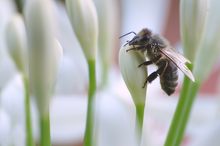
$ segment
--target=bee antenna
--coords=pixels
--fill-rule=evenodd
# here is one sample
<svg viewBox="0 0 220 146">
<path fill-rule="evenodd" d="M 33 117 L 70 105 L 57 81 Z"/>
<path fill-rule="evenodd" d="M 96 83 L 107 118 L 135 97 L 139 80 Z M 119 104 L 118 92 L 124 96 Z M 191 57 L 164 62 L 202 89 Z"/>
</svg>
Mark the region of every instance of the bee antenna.
<svg viewBox="0 0 220 146">
<path fill-rule="evenodd" d="M 125 46 L 129 44 L 129 42 L 128 40 L 126 44 L 123 45 Z"/>
<path fill-rule="evenodd" d="M 123 37 L 128 35 L 132 33 L 135 35 L 137 34 L 133 31 L 132 31 L 130 32 L 129 32 L 119 37 L 120 40 L 122 37 Z"/>
</svg>

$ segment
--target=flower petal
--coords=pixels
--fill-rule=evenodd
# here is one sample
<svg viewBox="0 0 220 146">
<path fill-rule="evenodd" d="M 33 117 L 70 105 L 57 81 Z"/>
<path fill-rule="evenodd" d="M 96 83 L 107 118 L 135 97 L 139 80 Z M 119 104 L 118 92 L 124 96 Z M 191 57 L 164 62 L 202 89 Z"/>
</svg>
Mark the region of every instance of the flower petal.
<svg viewBox="0 0 220 146">
<path fill-rule="evenodd" d="M 58 63 L 61 55 L 58 55 L 60 51 L 60 45 L 55 41 L 54 34 L 54 26 L 55 22 L 53 20 L 52 1 L 48 0 L 40 0 L 36 1 L 29 1 L 27 8 L 25 12 L 26 19 L 27 29 L 29 48 L 29 64 L 30 82 L 33 95 L 34 94 L 40 114 L 47 114 L 49 110 L 49 102 L 52 95 L 53 90 L 58 67 Z"/>
<path fill-rule="evenodd" d="M 201 40 L 202 36 L 204 32 L 204 29 L 207 18 L 207 13 L 209 6 L 209 0 L 199 0 L 195 1 L 189 0 L 181 0 L 180 9 L 181 33 L 182 43 L 183 41 L 184 52 L 186 56 L 190 61 L 194 61 L 195 55 L 196 55 L 196 51 Z"/>
<path fill-rule="evenodd" d="M 87 59 L 91 59 L 94 60 L 96 56 L 96 52 L 98 35 L 98 21 L 95 7 L 92 0 L 66 0 L 66 3 L 67 9 L 72 26 L 80 44 L 82 48 Z"/>
<path fill-rule="evenodd" d="M 194 67 L 193 71 L 195 76 L 198 80 L 200 82 L 206 79 L 212 68 L 217 59 L 219 59 L 220 51 L 220 40 L 219 42 L 220 34 L 220 12 L 219 14 L 220 6 L 220 1 L 218 0 L 210 0 L 210 7 L 207 18 L 207 23 L 205 28 L 203 37 L 199 46 L 199 48 L 197 52 L 195 60 Z"/>
<path fill-rule="evenodd" d="M 119 56 L 119 64 L 122 75 L 122 76 L 129 91 L 132 97 L 135 104 L 141 104 L 145 103 L 146 93 L 146 85 L 144 89 L 143 87 L 144 83 L 147 77 L 147 70 L 146 66 L 137 67 L 139 65 L 145 61 L 146 61 L 144 56 L 138 52 L 136 51 L 131 51 L 127 52 L 126 50 L 130 48 L 126 46 L 120 49 Z"/>
<path fill-rule="evenodd" d="M 27 74 L 27 38 L 26 34 L 25 27 L 22 16 L 18 14 L 16 14 L 9 23 L 6 28 L 6 41 L 8 48 L 9 53 L 15 63 L 18 70 L 23 73 Z"/>
</svg>

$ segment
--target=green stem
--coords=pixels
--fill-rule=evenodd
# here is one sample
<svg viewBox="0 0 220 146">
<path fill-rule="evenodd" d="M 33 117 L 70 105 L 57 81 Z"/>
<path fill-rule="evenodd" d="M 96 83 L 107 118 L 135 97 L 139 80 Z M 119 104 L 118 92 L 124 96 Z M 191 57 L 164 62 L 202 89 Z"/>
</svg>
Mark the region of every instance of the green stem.
<svg viewBox="0 0 220 146">
<path fill-rule="evenodd" d="M 51 146 L 50 133 L 50 118 L 49 111 L 47 114 L 41 115 L 40 116 L 40 146 Z"/>
<path fill-rule="evenodd" d="M 142 137 L 143 124 L 144 118 L 144 112 L 145 104 L 137 104 L 136 107 L 136 114 L 137 120 L 136 129 L 138 136 L 138 145 L 141 145 Z"/>
<path fill-rule="evenodd" d="M 17 9 L 18 12 L 21 13 L 22 13 L 23 7 L 23 0 L 15 0 L 16 5 Z"/>
<path fill-rule="evenodd" d="M 190 81 L 186 76 L 184 79 L 183 88 L 180 97 L 171 125 L 168 133 L 167 138 L 165 142 L 165 146 L 178 146 L 180 145 L 183 138 L 184 134 L 190 114 L 192 107 L 194 101 L 199 88 L 199 86 L 200 84 L 196 82 L 194 83 Z"/>
<path fill-rule="evenodd" d="M 23 80 L 25 95 L 25 112 L 26 128 L 26 146 L 34 146 L 33 134 L 32 133 L 32 127 L 31 112 L 30 99 L 29 84 L 28 78 L 24 75 L 23 76 Z"/>
<path fill-rule="evenodd" d="M 93 122 L 94 114 L 93 116 L 94 110 L 94 106 L 93 108 L 95 95 L 96 89 L 96 71 L 95 60 L 88 60 L 89 76 L 89 84 L 88 99 L 87 114 L 86 127 L 84 139 L 84 146 L 92 146 L 93 144 L 93 140 L 92 142 L 93 136 Z"/>
</svg>

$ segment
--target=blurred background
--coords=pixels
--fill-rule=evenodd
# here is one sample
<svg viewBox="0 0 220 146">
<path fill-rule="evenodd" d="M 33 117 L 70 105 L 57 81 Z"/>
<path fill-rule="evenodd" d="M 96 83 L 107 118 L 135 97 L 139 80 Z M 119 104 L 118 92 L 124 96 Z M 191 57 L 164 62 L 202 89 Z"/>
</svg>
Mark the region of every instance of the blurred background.
<svg viewBox="0 0 220 146">
<path fill-rule="evenodd" d="M 95 115 L 96 123 L 95 130 L 96 128 L 97 145 L 102 146 L 135 146 L 134 124 L 135 122 L 135 109 L 131 97 L 121 76 L 118 64 L 118 54 L 120 46 L 133 37 L 132 35 L 126 36 L 120 40 L 119 36 L 131 31 L 138 32 L 143 28 L 147 27 L 156 33 L 161 34 L 169 40 L 172 45 L 180 52 L 182 52 L 180 37 L 179 10 L 179 0 L 109 0 L 109 12 L 112 13 L 109 23 L 113 26 L 109 31 L 113 32 L 112 41 L 112 45 L 109 50 L 110 62 L 106 84 L 102 87 L 102 60 L 99 53 L 97 63 L 97 72 L 98 88 L 96 100 L 96 111 Z M 71 25 L 66 12 L 65 1 L 54 0 L 54 9 L 57 29 L 56 36 L 62 45 L 64 54 L 59 69 L 54 96 L 51 101 L 50 113 L 51 119 L 51 132 L 52 142 L 54 146 L 81 146 L 85 127 L 87 98 L 88 76 L 87 65 L 83 53 L 71 27 Z M 16 11 L 15 1 L 11 0 L 0 0 L 0 96 L 0 146 L 23 146 L 25 142 L 24 110 L 23 105 L 24 95 L 21 77 L 18 72 L 7 51 L 7 47 L 5 43 L 5 27 L 12 16 Z M 209 77 L 203 84 L 196 100 L 190 120 L 183 141 L 183 146 L 189 146 L 214 145 L 220 144 L 218 137 L 220 133 L 220 121 L 219 117 L 220 113 L 220 57 Z M 172 96 L 168 97 L 160 88 L 159 79 L 157 79 L 148 86 L 145 114 L 143 146 L 162 146 L 178 100 L 179 92 L 181 89 L 183 75 L 180 71 L 177 90 Z M 35 139 L 38 140 L 38 131 L 37 116 L 34 101 L 32 101 L 33 122 Z M 149 66 L 149 73 L 155 70 L 155 66 Z M 97 7 L 100 0 L 94 0 Z"/>
</svg>

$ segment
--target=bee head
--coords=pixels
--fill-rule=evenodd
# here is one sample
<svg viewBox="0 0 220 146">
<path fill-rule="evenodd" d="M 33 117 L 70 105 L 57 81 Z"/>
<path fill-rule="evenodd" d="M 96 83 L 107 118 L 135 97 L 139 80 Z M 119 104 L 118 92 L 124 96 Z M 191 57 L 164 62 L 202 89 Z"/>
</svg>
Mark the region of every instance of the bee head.
<svg viewBox="0 0 220 146">
<path fill-rule="evenodd" d="M 145 28 L 141 30 L 138 34 L 134 36 L 132 40 L 131 41 L 130 40 L 128 44 L 131 45 L 144 45 L 148 44 L 151 37 L 151 33 L 152 34 L 150 30 L 146 28 Z"/>
</svg>

